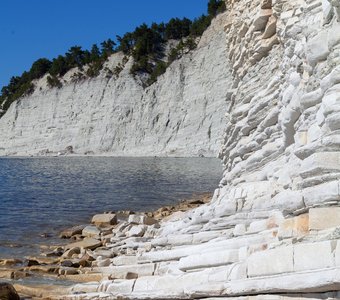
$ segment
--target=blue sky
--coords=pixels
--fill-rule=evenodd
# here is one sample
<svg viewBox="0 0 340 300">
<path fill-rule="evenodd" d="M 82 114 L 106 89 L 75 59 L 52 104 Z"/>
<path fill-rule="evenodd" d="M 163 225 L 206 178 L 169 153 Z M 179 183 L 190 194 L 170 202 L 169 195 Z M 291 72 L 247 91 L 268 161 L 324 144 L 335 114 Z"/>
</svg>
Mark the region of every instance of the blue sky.
<svg viewBox="0 0 340 300">
<path fill-rule="evenodd" d="M 90 48 L 93 43 L 99 43 L 108 38 L 115 38 L 116 34 L 121 35 L 128 31 L 132 31 L 137 26 L 143 23 L 167 21 L 172 17 L 187 17 L 192 19 L 206 12 L 207 0 L 82 0 L 0 0 L 0 37 L 1 41 L 0 56 L 0 89 L 9 82 L 10 76 L 19 75 L 24 71 L 29 69 L 33 62 L 39 58 L 45 57 L 51 59 L 60 54 L 64 54 L 71 46 L 78 45 L 86 49 Z"/>
</svg>

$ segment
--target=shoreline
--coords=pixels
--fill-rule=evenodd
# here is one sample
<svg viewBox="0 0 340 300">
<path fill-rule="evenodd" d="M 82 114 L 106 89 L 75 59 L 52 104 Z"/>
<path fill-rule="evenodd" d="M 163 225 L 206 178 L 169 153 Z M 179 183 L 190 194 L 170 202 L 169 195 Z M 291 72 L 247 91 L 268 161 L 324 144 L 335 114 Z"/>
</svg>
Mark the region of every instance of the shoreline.
<svg viewBox="0 0 340 300">
<path fill-rule="evenodd" d="M 109 155 L 95 154 L 91 155 L 83 154 L 68 154 L 66 155 L 0 155 L 0 159 L 38 159 L 43 158 L 41 159 L 50 158 L 86 158 L 84 157 L 93 158 L 135 158 L 142 159 L 140 158 L 157 159 L 167 158 L 178 159 L 186 159 L 190 158 L 197 159 L 219 159 L 217 154 L 205 155 L 182 155 L 184 156 L 178 155 L 149 155 L 151 156 L 145 155 L 140 156 L 136 155 L 113 155 L 115 154 Z"/>
<path fill-rule="evenodd" d="M 64 229 L 59 236 L 61 245 L 46 245 L 38 256 L 26 256 L 22 259 L 0 259 L 0 280 L 11 283 L 22 297 L 32 297 L 39 298 L 54 297 L 71 292 L 70 288 L 75 286 L 79 283 L 98 282 L 104 279 L 110 279 L 110 276 L 105 275 L 99 268 L 106 268 L 121 257 L 135 257 L 138 253 L 138 246 L 135 253 L 128 253 L 124 250 L 114 249 L 107 246 L 113 243 L 117 244 L 128 241 L 145 243 L 145 239 L 151 238 L 160 227 L 160 223 L 180 219 L 189 210 L 210 202 L 212 196 L 211 192 L 195 193 L 190 197 L 180 200 L 175 204 L 162 206 L 155 210 L 143 212 L 122 211 L 112 212 L 106 212 L 93 216 L 91 224 L 81 225 L 76 225 L 71 228 Z M 130 278 L 138 275 L 131 272 L 124 273 L 119 276 Z"/>
</svg>

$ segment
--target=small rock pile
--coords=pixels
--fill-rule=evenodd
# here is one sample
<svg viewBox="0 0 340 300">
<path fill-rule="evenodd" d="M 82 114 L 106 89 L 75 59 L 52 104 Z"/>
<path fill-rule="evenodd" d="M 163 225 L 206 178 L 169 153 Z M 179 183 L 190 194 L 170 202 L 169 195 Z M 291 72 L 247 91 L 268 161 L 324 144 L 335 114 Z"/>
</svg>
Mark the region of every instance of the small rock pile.
<svg viewBox="0 0 340 300">
<path fill-rule="evenodd" d="M 154 237 L 162 221 L 170 218 L 179 219 L 186 211 L 203 204 L 211 199 L 211 194 L 196 195 L 191 199 L 182 201 L 175 205 L 163 207 L 155 211 L 143 213 L 136 213 L 129 211 L 107 212 L 93 216 L 90 224 L 78 225 L 66 229 L 61 232 L 59 238 L 71 241 L 62 246 L 47 247 L 40 257 L 27 256 L 24 260 L 12 259 L 6 259 L 0 260 L 0 278 L 16 280 L 34 276 L 40 276 L 85 283 L 90 282 L 116 278 L 127 279 L 137 278 L 139 274 L 132 269 L 119 272 L 114 275 L 105 272 L 106 268 L 112 265 L 119 265 L 126 264 L 126 260 L 135 260 L 140 253 L 141 249 L 150 250 L 148 247 L 144 247 Z M 28 286 L 22 283 L 14 285 L 21 294 L 32 297 L 47 297 L 58 294 L 63 294 L 68 290 L 68 286 L 48 287 L 43 285 Z"/>
</svg>

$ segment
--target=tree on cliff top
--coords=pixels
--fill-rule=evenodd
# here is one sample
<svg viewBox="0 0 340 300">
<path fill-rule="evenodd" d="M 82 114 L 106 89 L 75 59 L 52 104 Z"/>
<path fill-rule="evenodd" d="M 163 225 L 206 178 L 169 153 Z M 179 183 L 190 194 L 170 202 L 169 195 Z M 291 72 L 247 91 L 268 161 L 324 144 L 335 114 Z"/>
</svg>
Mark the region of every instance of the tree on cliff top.
<svg viewBox="0 0 340 300">
<path fill-rule="evenodd" d="M 1 89 L 0 100 L 0 105 L 6 110 L 13 101 L 34 91 L 34 85 L 32 81 L 40 78 L 49 73 L 48 82 L 49 86 L 54 87 L 61 87 L 61 82 L 59 77 L 64 75 L 71 69 L 76 67 L 82 70 L 83 65 L 89 65 L 85 73 L 88 77 L 95 77 L 99 75 L 108 57 L 114 52 L 121 51 L 127 55 L 131 55 L 134 59 L 134 63 L 130 71 L 132 74 L 143 73 L 147 74 L 149 78 L 147 85 L 156 81 L 158 76 L 164 73 L 167 67 L 174 60 L 180 57 L 187 50 L 193 50 L 196 46 L 196 37 L 201 36 L 210 24 L 213 17 L 227 9 L 223 0 L 209 0 L 207 10 L 209 15 L 204 15 L 192 21 L 186 18 L 181 19 L 177 18 L 173 18 L 167 23 L 153 23 L 149 26 L 145 24 L 140 25 L 132 32 L 128 32 L 122 36 L 116 36 L 117 43 L 111 39 L 101 42 L 101 50 L 97 45 L 93 45 L 90 51 L 84 50 L 79 46 L 72 46 L 65 55 L 60 55 L 52 60 L 52 62 L 45 58 L 39 59 L 33 63 L 30 71 L 22 73 L 21 76 L 12 77 L 9 84 Z M 179 40 L 178 46 L 171 50 L 167 62 L 164 58 L 164 44 L 172 39 Z"/>
<path fill-rule="evenodd" d="M 208 14 L 213 17 L 214 17 L 218 14 L 225 11 L 226 9 L 225 1 L 223 0 L 209 0 L 208 5 Z"/>
<path fill-rule="evenodd" d="M 31 68 L 29 72 L 32 79 L 37 79 L 43 77 L 49 70 L 52 64 L 53 63 L 49 60 L 45 58 L 40 58 L 42 59 L 39 59 L 33 63 Z"/>
</svg>

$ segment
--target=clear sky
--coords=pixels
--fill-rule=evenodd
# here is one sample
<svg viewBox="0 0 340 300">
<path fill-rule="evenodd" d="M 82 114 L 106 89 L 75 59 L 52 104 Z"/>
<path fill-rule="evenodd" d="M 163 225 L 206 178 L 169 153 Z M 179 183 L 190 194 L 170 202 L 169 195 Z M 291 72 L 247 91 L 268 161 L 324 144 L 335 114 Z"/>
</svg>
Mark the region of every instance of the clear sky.
<svg viewBox="0 0 340 300">
<path fill-rule="evenodd" d="M 64 54 L 71 46 L 78 45 L 88 50 L 93 43 L 99 43 L 109 38 L 114 39 L 116 35 L 123 35 L 126 31 L 131 31 L 137 26 L 144 22 L 148 24 L 155 22 L 166 22 L 172 17 L 187 17 L 191 19 L 197 17 L 206 12 L 207 0 L 72 0 L 0 0 L 0 37 L 1 41 L 0 54 L 0 89 L 9 82 L 10 76 L 19 75 L 24 71 L 29 69 L 34 61 L 43 57 L 51 59 L 60 54 Z"/>
</svg>

